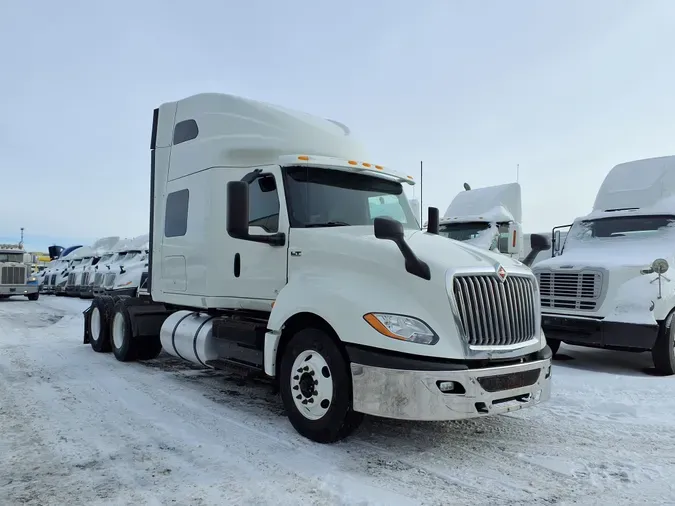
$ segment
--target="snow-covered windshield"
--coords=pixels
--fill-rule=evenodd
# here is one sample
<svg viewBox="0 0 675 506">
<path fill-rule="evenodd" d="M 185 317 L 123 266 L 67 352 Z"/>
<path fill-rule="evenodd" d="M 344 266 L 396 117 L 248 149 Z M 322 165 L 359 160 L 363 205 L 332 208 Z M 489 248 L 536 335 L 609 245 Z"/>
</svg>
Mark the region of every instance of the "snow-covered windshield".
<svg viewBox="0 0 675 506">
<path fill-rule="evenodd" d="M 452 222 L 452 223 L 439 224 L 439 235 L 452 239 L 460 241 L 465 241 L 478 238 L 482 232 L 490 228 L 491 224 L 487 222 L 472 222 L 458 223 Z"/>
<path fill-rule="evenodd" d="M 105 254 L 107 255 L 103 255 L 99 261 L 99 263 L 105 263 L 109 261 L 112 257 L 114 255 L 110 254 Z"/>
<path fill-rule="evenodd" d="M 124 259 L 125 262 L 128 262 L 133 260 L 137 261 L 139 260 L 140 252 L 135 251 L 133 252 L 129 252 Z"/>
<path fill-rule="evenodd" d="M 312 167 L 287 167 L 285 171 L 286 194 L 289 204 L 289 217 L 291 226 L 295 228 L 323 227 L 328 226 L 372 225 L 376 217 L 385 216 L 390 217 L 400 222 L 404 228 L 419 229 L 419 225 L 413 213 L 401 183 L 367 175 Z M 258 192 L 250 191 L 249 207 L 253 210 L 260 207 L 256 213 L 260 218 L 251 213 L 251 225 L 266 226 L 270 224 L 270 216 L 278 216 L 278 199 L 273 180 L 262 186 L 263 178 L 259 178 L 261 184 Z M 269 202 L 268 207 L 263 206 L 263 202 Z"/>
<path fill-rule="evenodd" d="M 72 261 L 71 267 L 75 267 L 81 264 L 84 261 L 81 259 L 77 259 Z"/>
<path fill-rule="evenodd" d="M 669 215 L 643 215 L 639 216 L 624 216 L 603 218 L 592 220 L 587 220 L 575 222 L 568 233 L 563 247 L 567 249 L 599 241 L 619 241 L 623 239 L 638 240 L 659 238 L 668 234 L 675 233 L 675 216 Z"/>
</svg>

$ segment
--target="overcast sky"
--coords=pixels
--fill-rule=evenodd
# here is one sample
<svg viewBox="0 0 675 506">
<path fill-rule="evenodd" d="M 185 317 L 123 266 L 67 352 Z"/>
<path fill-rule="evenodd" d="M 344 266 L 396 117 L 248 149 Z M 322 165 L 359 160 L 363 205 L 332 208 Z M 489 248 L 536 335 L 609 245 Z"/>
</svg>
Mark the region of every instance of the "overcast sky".
<svg viewBox="0 0 675 506">
<path fill-rule="evenodd" d="M 424 203 L 445 209 L 466 180 L 474 187 L 514 181 L 519 163 L 525 232 L 544 231 L 589 212 L 602 179 L 613 165 L 633 159 L 675 154 L 675 55 L 675 0 L 585 0 L 543 1 L 375 0 L 309 1 L 155 0 L 103 2 L 34 0 L 23 2 L 2 2 L 0 13 L 0 241 L 17 237 L 24 226 L 27 247 L 44 247 L 50 242 L 89 241 L 107 235 L 136 236 L 148 230 L 149 150 L 152 111 L 157 105 L 203 91 L 232 93 L 275 103 L 344 122 L 359 136 L 371 153 L 371 160 L 417 175 L 420 160 L 424 160 Z"/>
</svg>

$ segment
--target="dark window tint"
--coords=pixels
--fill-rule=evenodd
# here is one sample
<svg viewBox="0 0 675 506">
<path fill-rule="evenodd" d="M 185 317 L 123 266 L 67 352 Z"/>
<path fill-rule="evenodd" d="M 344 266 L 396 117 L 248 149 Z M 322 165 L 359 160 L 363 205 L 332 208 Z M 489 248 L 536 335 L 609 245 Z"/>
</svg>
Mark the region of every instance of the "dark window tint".
<svg viewBox="0 0 675 506">
<path fill-rule="evenodd" d="M 292 227 L 355 226 L 372 225 L 376 216 L 385 216 L 394 218 L 403 224 L 404 228 L 419 228 L 407 198 L 400 183 L 377 177 L 343 171 L 302 167 L 286 167 L 286 197 L 288 202 L 290 223 Z"/>
<path fill-rule="evenodd" d="M 277 232 L 280 206 L 275 177 L 271 175 L 264 175 L 249 183 L 249 226 L 257 226 L 261 227 L 268 232 Z"/>
<path fill-rule="evenodd" d="M 189 189 L 184 189 L 168 194 L 166 202 L 166 208 L 164 233 L 166 237 L 172 237 L 185 236 L 187 229 L 189 198 Z"/>
<path fill-rule="evenodd" d="M 197 124 L 195 120 L 190 119 L 179 122 L 175 125 L 173 139 L 173 144 L 176 145 L 196 138 L 199 132 Z"/>
</svg>

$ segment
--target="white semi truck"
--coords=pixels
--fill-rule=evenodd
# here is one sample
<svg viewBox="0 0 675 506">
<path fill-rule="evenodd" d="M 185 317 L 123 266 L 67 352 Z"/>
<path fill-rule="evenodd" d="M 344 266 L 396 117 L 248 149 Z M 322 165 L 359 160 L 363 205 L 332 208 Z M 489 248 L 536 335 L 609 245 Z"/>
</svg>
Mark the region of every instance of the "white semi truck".
<svg viewBox="0 0 675 506">
<path fill-rule="evenodd" d="M 443 236 L 517 258 L 521 255 L 524 249 L 522 226 L 522 202 L 520 186 L 517 182 L 468 190 L 458 193 L 449 206 L 440 221 L 439 232 Z"/>
<path fill-rule="evenodd" d="M 337 441 L 355 430 L 364 414 L 408 420 L 453 420 L 503 413 L 537 404 L 550 396 L 551 354 L 541 330 L 538 287 L 531 270 L 512 259 L 438 236 L 438 209 L 431 208 L 429 233 L 420 230 L 402 186 L 414 183 L 413 178 L 369 161 L 345 124 L 226 94 L 199 94 L 155 108 L 151 142 L 150 237 L 149 276 L 140 297 L 97 296 L 85 312 L 84 339 L 97 352 L 112 351 L 119 361 L 155 358 L 163 348 L 169 354 L 209 368 L 242 367 L 273 379 L 294 429 L 309 439 L 325 443 Z M 395 201 L 396 220 L 380 214 L 376 207 L 384 202 L 389 210 Z"/>
<path fill-rule="evenodd" d="M 591 213 L 575 220 L 563 242 L 560 230 L 554 230 L 554 257 L 537 263 L 533 269 L 539 281 L 543 326 L 553 352 L 557 353 L 561 342 L 574 345 L 630 351 L 651 351 L 656 371 L 665 375 L 675 374 L 675 326 L 673 320 L 675 299 L 675 155 L 622 163 L 612 168 L 599 189 Z"/>
<path fill-rule="evenodd" d="M 35 283 L 29 285 L 28 281 L 29 267 L 24 261 L 24 251 L 18 247 L 9 247 L 9 245 L 0 245 L 0 299 L 6 299 L 12 296 L 26 296 L 29 300 L 34 301 L 38 300 L 39 296 L 39 285 Z"/>
</svg>

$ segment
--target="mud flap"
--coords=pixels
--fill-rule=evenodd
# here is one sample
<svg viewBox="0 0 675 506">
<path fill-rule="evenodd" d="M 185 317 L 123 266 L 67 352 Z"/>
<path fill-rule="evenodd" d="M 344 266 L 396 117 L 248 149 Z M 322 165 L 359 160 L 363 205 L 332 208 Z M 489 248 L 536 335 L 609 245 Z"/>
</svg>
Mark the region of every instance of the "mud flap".
<svg viewBox="0 0 675 506">
<path fill-rule="evenodd" d="M 92 305 L 83 312 L 84 318 L 84 327 L 83 340 L 83 344 L 89 344 L 91 339 L 90 328 L 90 322 L 92 309 Z"/>
</svg>

